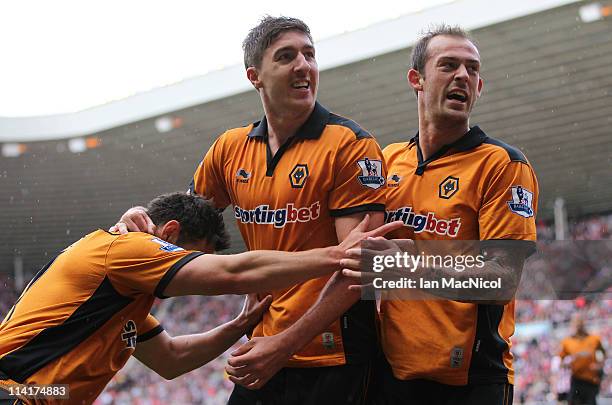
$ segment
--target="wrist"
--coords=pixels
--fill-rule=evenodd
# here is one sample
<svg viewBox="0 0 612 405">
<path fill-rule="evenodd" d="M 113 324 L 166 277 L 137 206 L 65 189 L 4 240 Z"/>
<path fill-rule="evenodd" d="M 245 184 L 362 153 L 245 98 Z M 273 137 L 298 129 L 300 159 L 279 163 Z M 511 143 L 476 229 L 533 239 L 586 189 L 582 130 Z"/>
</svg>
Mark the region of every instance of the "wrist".
<svg viewBox="0 0 612 405">
<path fill-rule="evenodd" d="M 345 250 L 339 245 L 335 246 L 332 246 L 325 249 L 328 249 L 328 256 L 332 261 L 335 267 L 340 267 L 340 261 L 344 258 L 345 254 Z"/>
<path fill-rule="evenodd" d="M 307 341 L 302 343 L 301 339 L 300 334 L 296 333 L 290 328 L 274 336 L 278 337 L 278 341 L 279 351 L 285 353 L 286 357 L 291 357 L 299 350 L 309 342 Z"/>
<path fill-rule="evenodd" d="M 233 332 L 243 334 L 250 330 L 254 324 L 254 322 L 250 322 L 248 318 L 241 315 L 238 315 L 237 317 L 227 323 L 227 327 Z"/>
</svg>

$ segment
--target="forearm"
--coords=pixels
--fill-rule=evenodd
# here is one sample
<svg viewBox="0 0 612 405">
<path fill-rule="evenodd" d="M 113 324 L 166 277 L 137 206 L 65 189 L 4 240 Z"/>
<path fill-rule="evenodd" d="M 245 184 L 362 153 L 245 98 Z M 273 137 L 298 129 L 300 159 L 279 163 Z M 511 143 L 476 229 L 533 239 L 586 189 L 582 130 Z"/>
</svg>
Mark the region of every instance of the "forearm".
<svg viewBox="0 0 612 405">
<path fill-rule="evenodd" d="M 241 323 L 235 319 L 204 333 L 173 337 L 170 345 L 171 349 L 172 357 L 167 363 L 166 378 L 170 379 L 174 378 L 198 368 L 219 356 L 234 344 L 239 338 L 245 334 L 248 329 L 246 323 Z"/>
<path fill-rule="evenodd" d="M 300 350 L 331 325 L 334 321 L 338 319 L 354 304 L 360 299 L 360 293 L 355 291 L 351 291 L 348 287 L 353 284 L 349 278 L 342 276 L 341 272 L 336 272 L 329 281 L 320 294 L 318 299 L 304 315 L 299 320 L 286 330 L 282 332 L 283 337 L 283 341 L 287 346 L 287 350 L 292 354 Z"/>
<path fill-rule="evenodd" d="M 256 291 L 260 292 L 281 289 L 310 279 L 327 275 L 334 271 L 338 270 L 341 257 L 341 253 L 337 247 L 329 247 L 300 252 L 260 251 L 248 252 L 236 255 L 236 260 L 228 271 L 236 274 L 238 291 L 233 293 L 243 293 Z"/>
<path fill-rule="evenodd" d="M 301 252 L 259 251 L 254 251 L 233 255 L 202 255 L 188 262 L 172 279 L 164 291 L 165 296 L 198 295 L 242 294 L 275 290 L 289 287 L 309 279 L 329 274 L 338 269 L 342 253 L 340 248 L 336 247 L 324 248 Z"/>
</svg>

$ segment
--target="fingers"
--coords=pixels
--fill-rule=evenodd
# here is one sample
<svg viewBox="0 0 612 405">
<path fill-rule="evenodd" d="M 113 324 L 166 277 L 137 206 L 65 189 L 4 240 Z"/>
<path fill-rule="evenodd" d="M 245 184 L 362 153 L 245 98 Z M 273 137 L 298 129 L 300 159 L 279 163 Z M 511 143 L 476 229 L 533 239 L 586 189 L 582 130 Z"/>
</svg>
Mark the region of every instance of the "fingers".
<svg viewBox="0 0 612 405">
<path fill-rule="evenodd" d="M 354 291 L 362 293 L 365 291 L 370 289 L 374 287 L 373 286 L 370 282 L 369 284 L 361 285 L 351 285 L 347 288 L 351 291 Z"/>
<path fill-rule="evenodd" d="M 378 236 L 382 236 L 388 233 L 389 232 L 396 230 L 402 227 L 405 224 L 401 221 L 396 221 L 389 223 L 381 226 L 367 233 L 368 236 L 374 237 Z"/>
<path fill-rule="evenodd" d="M 340 261 L 340 266 L 347 269 L 358 270 L 360 269 L 361 265 L 361 261 L 356 259 L 349 259 L 345 258 Z"/>
<path fill-rule="evenodd" d="M 155 225 L 147 214 L 144 214 L 144 218 L 146 225 L 146 232 L 150 234 L 154 234 L 156 229 L 156 227 Z"/>
<path fill-rule="evenodd" d="M 269 295 L 264 298 L 264 299 L 260 301 L 254 306 L 253 311 L 253 312 L 257 313 L 258 317 L 262 315 L 262 313 L 266 311 L 272 302 L 272 297 L 273 296 Z"/>
<path fill-rule="evenodd" d="M 249 374 L 249 375 L 240 378 L 235 376 L 229 375 L 229 379 L 235 384 L 243 386 L 246 388 L 251 389 L 259 389 L 261 386 L 258 384 L 260 380 L 256 377 Z"/>
<path fill-rule="evenodd" d="M 350 258 L 360 258 L 362 254 L 361 248 L 357 247 L 356 248 L 352 248 L 345 251 L 345 257 Z"/>
<path fill-rule="evenodd" d="M 361 278 L 362 272 L 352 270 L 348 269 L 343 269 L 342 272 L 343 276 L 349 277 L 352 278 Z"/>
<path fill-rule="evenodd" d="M 379 273 L 368 272 L 364 272 L 356 271 L 348 269 L 343 269 L 342 274 L 346 277 L 355 279 L 359 279 L 360 285 L 365 285 L 370 284 L 376 278 L 382 277 Z"/>
<path fill-rule="evenodd" d="M 379 237 L 375 238 L 369 238 L 362 243 L 362 246 L 372 251 L 396 250 L 397 246 L 393 241 L 388 240 L 383 237 Z M 366 252 L 361 252 L 364 253 Z"/>
<path fill-rule="evenodd" d="M 154 233 L 154 226 L 152 222 L 149 217 L 145 214 L 139 212 L 139 215 L 134 217 L 128 218 L 124 220 L 130 231 L 135 231 L 146 232 L 152 234 Z"/>
<path fill-rule="evenodd" d="M 362 220 L 358 225 L 357 228 L 362 232 L 368 231 L 367 230 L 369 225 L 370 219 L 370 215 L 368 214 L 366 214 Z"/>
<path fill-rule="evenodd" d="M 226 373 L 228 374 L 229 378 L 233 383 L 244 386 L 248 388 L 250 387 L 253 388 L 254 384 L 258 383 L 261 380 L 253 373 L 248 371 L 246 367 L 234 367 L 228 364 L 225 368 Z"/>
<path fill-rule="evenodd" d="M 156 229 L 155 225 L 147 214 L 145 209 L 141 207 L 134 207 L 129 209 L 126 213 L 124 213 L 119 222 L 116 226 L 122 223 L 126 226 L 128 231 L 135 231 L 146 232 L 150 234 L 154 234 Z"/>
<path fill-rule="evenodd" d="M 244 359 L 238 358 L 238 356 L 241 356 L 249 352 L 252 348 L 254 344 L 255 339 L 253 339 L 234 350 L 231 354 L 231 356 L 228 360 L 228 364 L 234 367 L 244 366 L 246 362 Z"/>
<path fill-rule="evenodd" d="M 128 232 L 127 226 L 124 223 L 120 222 L 119 222 L 113 226 L 110 229 L 109 227 L 109 232 L 116 233 L 125 234 L 129 233 Z"/>
<path fill-rule="evenodd" d="M 408 239 L 393 239 L 393 242 L 399 247 L 401 251 L 408 252 L 412 252 L 416 249 L 416 245 L 414 240 Z"/>
</svg>

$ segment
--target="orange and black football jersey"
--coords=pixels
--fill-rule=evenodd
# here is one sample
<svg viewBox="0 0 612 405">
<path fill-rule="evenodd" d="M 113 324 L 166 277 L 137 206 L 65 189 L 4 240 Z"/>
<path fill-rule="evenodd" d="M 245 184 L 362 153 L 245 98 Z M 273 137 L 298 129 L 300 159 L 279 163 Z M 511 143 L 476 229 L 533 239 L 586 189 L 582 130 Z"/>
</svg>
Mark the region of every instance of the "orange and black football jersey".
<svg viewBox="0 0 612 405">
<path fill-rule="evenodd" d="M 562 359 L 567 356 L 571 356 L 571 369 L 573 377 L 596 385 L 600 384 L 601 378 L 601 373 L 594 367 L 597 361 L 596 352 L 601 348 L 601 341 L 598 335 L 589 335 L 583 337 L 573 336 L 564 339 L 561 344 L 561 351 L 559 355 Z"/>
<path fill-rule="evenodd" d="M 535 217 L 537 204 L 538 186 L 534 172 L 523 154 L 515 148 L 488 137 L 480 128 L 474 127 L 454 144 L 446 146 L 424 161 L 418 143 L 418 135 L 409 142 L 390 145 L 383 151 L 388 168 L 386 221 L 402 220 L 405 226 L 396 232 L 393 237 L 420 240 L 521 240 L 532 249 L 536 236 Z M 382 302 L 380 310 L 383 348 L 397 379 L 427 379 L 450 385 L 460 385 L 493 382 L 513 384 L 512 356 L 510 352 L 510 337 L 514 331 L 514 301 L 504 306 L 475 304 L 446 300 L 407 300 L 393 299 L 390 291 Z"/>
<path fill-rule="evenodd" d="M 272 156 L 267 140 L 267 118 L 246 127 L 229 130 L 214 143 L 197 169 L 190 190 L 212 199 L 220 209 L 231 204 L 240 231 L 248 249 L 300 251 L 337 244 L 334 222 L 335 217 L 366 211 L 384 211 L 384 167 L 381 150 L 373 137 L 354 122 L 331 113 L 317 102 L 312 114 L 296 134 Z M 351 310 L 292 358 L 289 365 L 302 367 L 339 365 L 355 360 L 375 346 L 375 309 L 372 302 L 357 303 Z M 253 336 L 271 336 L 285 330 L 301 317 L 316 300 L 329 277 L 311 280 L 284 290 L 272 292 L 274 300 L 262 321 L 254 330 Z"/>
<path fill-rule="evenodd" d="M 156 296 L 162 298 L 164 289 L 181 267 L 203 253 L 184 250 L 148 234 L 138 233 L 118 235 L 99 230 L 86 236 L 66 249 L 36 275 L 21 295 L 0 326 L 0 384 L 69 384 L 70 403 L 91 403 L 117 371 L 122 368 L 134 351 L 137 343 L 154 337 L 164 329 L 149 312 Z"/>
</svg>

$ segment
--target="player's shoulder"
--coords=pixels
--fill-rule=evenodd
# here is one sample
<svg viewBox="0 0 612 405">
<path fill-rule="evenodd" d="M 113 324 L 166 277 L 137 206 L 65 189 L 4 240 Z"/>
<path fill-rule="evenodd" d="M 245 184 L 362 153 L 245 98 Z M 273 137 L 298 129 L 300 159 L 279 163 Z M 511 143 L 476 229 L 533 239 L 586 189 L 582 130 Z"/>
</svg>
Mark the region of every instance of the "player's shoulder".
<svg viewBox="0 0 612 405">
<path fill-rule="evenodd" d="M 481 147 L 489 153 L 491 158 L 498 160 L 502 163 L 516 162 L 530 165 L 530 164 L 525 155 L 521 150 L 514 146 L 495 138 L 487 136 L 482 143 Z"/>
<path fill-rule="evenodd" d="M 402 142 L 394 143 L 388 145 L 382 150 L 384 158 L 387 162 L 393 159 L 397 156 L 405 152 L 409 147 L 411 141 L 406 142 Z"/>
<path fill-rule="evenodd" d="M 147 258 L 161 254 L 180 252 L 186 251 L 184 249 L 148 233 L 138 232 L 130 232 L 125 234 L 112 234 L 115 239 L 109 249 L 109 253 L 114 257 L 127 258 Z"/>
<path fill-rule="evenodd" d="M 229 129 L 224 132 L 217 138 L 217 142 L 226 143 L 233 143 L 237 142 L 244 141 L 251 131 L 255 128 L 261 124 L 261 120 L 241 127 L 233 128 Z"/>
<path fill-rule="evenodd" d="M 347 141 L 366 139 L 372 139 L 374 138 L 372 134 L 355 121 L 340 115 L 330 112 L 329 117 L 327 121 L 327 126 L 337 129 L 340 137 L 344 137 Z"/>
</svg>

